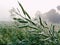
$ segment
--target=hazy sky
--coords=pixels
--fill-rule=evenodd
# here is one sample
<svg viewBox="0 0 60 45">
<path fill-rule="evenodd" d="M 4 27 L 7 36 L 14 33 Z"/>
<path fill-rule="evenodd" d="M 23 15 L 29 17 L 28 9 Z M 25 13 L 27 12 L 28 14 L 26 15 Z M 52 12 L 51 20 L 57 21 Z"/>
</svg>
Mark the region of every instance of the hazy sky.
<svg viewBox="0 0 60 45">
<path fill-rule="evenodd" d="M 52 9 L 56 9 L 57 6 L 60 5 L 60 0 L 19 0 L 19 1 L 23 6 L 25 9 L 30 15 L 30 16 L 34 17 L 34 16 L 37 10 L 38 12 L 38 9 L 41 13 L 45 13 L 51 10 Z M 9 10 L 14 7 L 14 8 L 18 8 L 18 5 L 17 0 L 0 0 L 0 20 L 9 20 L 10 19 L 10 15 Z"/>
</svg>

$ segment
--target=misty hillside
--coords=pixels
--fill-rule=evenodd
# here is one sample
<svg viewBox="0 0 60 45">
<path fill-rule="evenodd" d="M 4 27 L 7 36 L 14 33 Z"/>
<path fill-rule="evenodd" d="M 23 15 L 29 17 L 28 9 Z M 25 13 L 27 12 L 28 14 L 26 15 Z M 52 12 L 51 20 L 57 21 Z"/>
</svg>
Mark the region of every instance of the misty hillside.
<svg viewBox="0 0 60 45">
<path fill-rule="evenodd" d="M 12 26 L 10 27 L 17 26 L 18 23 L 13 21 L 0 21 L 0 27 L 3 26 L 1 27 L 5 27 Z"/>
</svg>

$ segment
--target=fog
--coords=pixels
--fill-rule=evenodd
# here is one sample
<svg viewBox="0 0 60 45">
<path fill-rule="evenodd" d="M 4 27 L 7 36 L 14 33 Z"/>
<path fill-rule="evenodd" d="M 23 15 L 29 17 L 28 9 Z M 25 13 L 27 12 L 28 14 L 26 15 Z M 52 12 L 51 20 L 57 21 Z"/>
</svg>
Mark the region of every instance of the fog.
<svg viewBox="0 0 60 45">
<path fill-rule="evenodd" d="M 60 23 L 60 20 L 59 20 L 60 19 L 60 13 L 59 13 L 59 10 L 60 10 L 59 5 L 60 5 L 60 0 L 0 0 L 0 21 L 6 21 L 6 20 L 11 20 L 10 14 L 11 15 L 9 11 L 14 7 L 16 9 L 16 8 L 19 8 L 19 6 L 18 4 L 17 1 L 19 1 L 23 5 L 24 9 L 29 13 L 30 16 L 32 17 L 35 17 L 35 14 L 39 10 L 41 14 L 40 15 L 42 16 L 42 18 L 46 19 L 48 21 L 52 23 Z M 57 7 L 58 6 L 58 7 Z M 57 8 L 58 8 L 58 9 Z M 46 16 L 46 17 L 45 17 Z"/>
</svg>

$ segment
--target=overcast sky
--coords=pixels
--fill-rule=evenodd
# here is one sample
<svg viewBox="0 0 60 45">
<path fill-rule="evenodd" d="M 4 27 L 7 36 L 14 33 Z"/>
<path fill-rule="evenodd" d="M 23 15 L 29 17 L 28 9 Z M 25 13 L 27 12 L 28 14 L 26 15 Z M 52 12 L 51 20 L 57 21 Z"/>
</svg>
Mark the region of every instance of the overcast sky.
<svg viewBox="0 0 60 45">
<path fill-rule="evenodd" d="M 53 8 L 56 12 L 57 11 L 56 8 L 59 4 L 60 6 L 60 0 L 18 0 L 23 6 L 28 13 L 29 13 L 31 17 L 34 17 L 35 14 L 38 10 L 43 14 L 49 15 L 47 16 L 48 18 L 48 20 L 52 22 L 54 21 L 51 21 L 50 16 L 51 18 L 51 14 L 49 13 Z M 13 8 L 14 6 L 14 8 L 18 8 L 18 5 L 17 0 L 0 0 L 0 20 L 10 20 L 10 15 L 9 10 Z M 56 19 L 56 16 L 55 18 L 56 20 L 58 20 L 58 21 L 56 22 L 58 22 L 59 21 L 60 23 L 60 21 L 58 19 L 59 19 L 60 19 L 60 17 L 58 16 L 57 17 L 57 19 Z M 52 19 L 54 17 L 53 15 Z M 52 12 L 53 12 L 53 11 L 52 10 Z M 60 14 L 57 14 L 59 15 Z"/>
</svg>

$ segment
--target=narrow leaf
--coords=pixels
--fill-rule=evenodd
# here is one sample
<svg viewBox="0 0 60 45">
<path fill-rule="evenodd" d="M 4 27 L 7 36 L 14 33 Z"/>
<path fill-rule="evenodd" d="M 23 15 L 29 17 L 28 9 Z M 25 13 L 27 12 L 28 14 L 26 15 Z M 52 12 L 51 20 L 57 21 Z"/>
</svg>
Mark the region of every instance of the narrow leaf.
<svg viewBox="0 0 60 45">
<path fill-rule="evenodd" d="M 43 23 L 42 22 L 41 18 L 39 16 L 40 24 L 43 28 L 47 28 L 48 30 L 48 27 L 45 27 Z"/>
<path fill-rule="evenodd" d="M 18 22 L 23 23 L 27 23 L 29 22 L 22 19 L 17 19 Z"/>
<path fill-rule="evenodd" d="M 23 20 L 19 20 L 20 23 L 28 23 L 28 22 Z"/>
<path fill-rule="evenodd" d="M 27 25 L 25 26 L 19 26 L 19 28 L 25 28 L 29 26 Z"/>
<path fill-rule="evenodd" d="M 28 26 L 30 25 L 24 25 L 26 26 L 21 26 L 18 28 L 26 28 L 26 27 L 38 30 L 36 27 Z"/>
<path fill-rule="evenodd" d="M 29 19 L 31 19 L 28 13 L 26 12 L 21 4 L 21 3 L 18 2 L 18 3 L 22 10 L 24 15 L 27 15 Z"/>
<path fill-rule="evenodd" d="M 40 17 L 39 16 L 40 23 L 43 28 L 44 26 Z"/>
<path fill-rule="evenodd" d="M 29 19 L 31 19 L 31 18 L 27 12 L 24 13 L 28 16 Z"/>
<path fill-rule="evenodd" d="M 31 23 L 36 26 L 36 24 L 32 21 L 26 18 L 25 19 Z"/>
<path fill-rule="evenodd" d="M 20 5 L 22 4 L 18 2 L 18 3 L 22 10 L 25 15 L 25 12 L 22 5 Z"/>
</svg>

